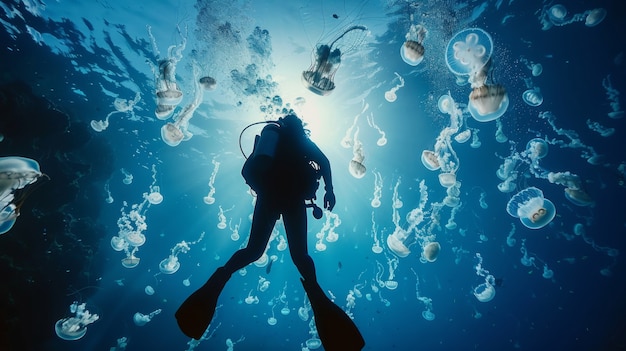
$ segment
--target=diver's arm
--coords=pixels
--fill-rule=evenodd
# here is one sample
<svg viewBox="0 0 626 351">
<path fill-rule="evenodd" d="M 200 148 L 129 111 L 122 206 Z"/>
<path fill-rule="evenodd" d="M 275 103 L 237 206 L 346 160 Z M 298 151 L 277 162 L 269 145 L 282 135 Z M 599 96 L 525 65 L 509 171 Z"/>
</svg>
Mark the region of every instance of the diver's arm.
<svg viewBox="0 0 626 351">
<path fill-rule="evenodd" d="M 312 159 L 317 162 L 320 167 L 320 171 L 323 179 L 324 179 L 324 187 L 325 191 L 323 207 L 330 211 L 334 208 L 336 201 L 333 187 L 331 169 L 330 163 L 328 159 L 325 154 L 321 151 L 317 145 L 311 141 L 310 146 L 312 155 Z"/>
</svg>

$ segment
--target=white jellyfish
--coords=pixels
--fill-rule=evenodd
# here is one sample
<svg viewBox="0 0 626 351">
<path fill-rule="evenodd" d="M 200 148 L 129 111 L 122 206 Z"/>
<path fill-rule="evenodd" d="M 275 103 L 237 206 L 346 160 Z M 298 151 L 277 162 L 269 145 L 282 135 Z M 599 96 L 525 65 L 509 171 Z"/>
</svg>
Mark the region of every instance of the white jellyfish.
<svg viewBox="0 0 626 351">
<path fill-rule="evenodd" d="M 449 70 L 456 75 L 464 76 L 477 74 L 488 62 L 493 52 L 493 42 L 490 35 L 480 28 L 469 28 L 461 31 L 454 35 L 447 45 L 445 60 Z"/>
<path fill-rule="evenodd" d="M 87 325 L 93 323 L 99 319 L 98 314 L 91 314 L 86 308 L 86 303 L 79 304 L 76 300 L 70 306 L 71 313 L 75 314 L 74 316 L 61 319 L 55 323 L 55 331 L 58 337 L 64 340 L 74 341 L 83 337 L 86 333 L 87 329 Z"/>
<path fill-rule="evenodd" d="M 543 101 L 543 97 L 541 93 L 539 88 L 535 87 L 534 88 L 523 91 L 522 97 L 523 101 L 530 106 L 535 107 L 541 105 Z"/>
<path fill-rule="evenodd" d="M 198 243 L 204 238 L 205 232 L 202 232 L 197 240 L 192 242 L 187 242 L 183 240 L 175 245 L 171 250 L 170 255 L 159 263 L 159 270 L 164 274 L 173 274 L 177 272 L 180 267 L 180 263 L 177 256 L 181 253 L 186 253 L 190 250 L 190 246 Z"/>
<path fill-rule="evenodd" d="M 27 158 L 13 156 L 15 157 L 0 157 L 0 236 L 11 229 L 20 213 L 20 209 L 31 190 L 27 188 L 37 182 L 41 177 L 45 176 L 40 170 L 39 164 L 34 160 Z"/>
<path fill-rule="evenodd" d="M 358 139 L 358 127 L 354 135 L 353 148 L 353 157 L 349 164 L 349 171 L 352 176 L 358 179 L 363 178 L 366 172 L 366 168 L 363 163 L 365 156 L 364 157 L 363 145 Z"/>
<path fill-rule="evenodd" d="M 152 320 L 153 317 L 161 313 L 161 309 L 158 309 L 146 315 L 139 312 L 136 312 L 133 317 L 133 322 L 138 326 L 143 326 Z"/>
<path fill-rule="evenodd" d="M 556 214 L 556 210 L 554 205 L 550 200 L 543 198 L 543 193 L 540 189 L 533 187 L 529 187 L 519 192 L 510 199 L 507 205 L 507 212 L 512 216 L 520 219 L 520 220 L 527 228 L 534 229 L 540 229 L 552 221 Z"/>
<path fill-rule="evenodd" d="M 412 66 L 416 66 L 422 62 L 424 57 L 425 51 L 423 44 L 424 41 L 428 32 L 422 24 L 412 24 L 409 29 L 409 30 L 405 36 L 405 41 L 401 47 L 400 54 L 404 62 Z"/>
<path fill-rule="evenodd" d="M 495 296 L 496 292 L 495 287 L 495 277 L 489 273 L 489 271 L 483 268 L 482 265 L 483 259 L 480 253 L 476 253 L 475 257 L 479 260 L 475 268 L 476 270 L 476 274 L 485 278 L 485 281 L 477 286 L 473 289 L 473 293 L 477 300 L 481 302 L 488 302 L 492 300 Z"/>
<path fill-rule="evenodd" d="M 109 125 L 109 118 L 113 115 L 119 113 L 130 113 L 131 118 L 135 119 L 134 109 L 135 105 L 141 100 L 141 96 L 139 92 L 136 92 L 135 98 L 133 100 L 129 100 L 118 98 L 115 99 L 113 105 L 114 103 L 115 110 L 111 112 L 106 116 L 104 120 L 91 120 L 90 125 L 95 132 L 101 132 L 107 129 Z"/>
<path fill-rule="evenodd" d="M 353 25 L 346 29 L 329 44 L 320 44 L 315 47 L 312 53 L 312 63 L 310 67 L 302 73 L 301 77 L 303 83 L 307 89 L 316 94 L 323 96 L 330 94 L 335 89 L 334 77 L 341 63 L 341 56 L 346 54 L 351 49 L 355 49 L 354 40 L 345 36 L 353 36 L 364 37 L 367 33 L 367 27 L 360 25 Z M 344 40 L 351 42 L 349 45 L 343 45 Z M 355 40 L 364 40 L 358 38 Z"/>
<path fill-rule="evenodd" d="M 396 91 L 403 87 L 404 87 L 404 79 L 396 72 L 394 72 L 399 81 L 399 84 L 387 91 L 386 91 L 384 95 L 386 100 L 391 103 L 396 101 L 397 98 Z"/>
</svg>

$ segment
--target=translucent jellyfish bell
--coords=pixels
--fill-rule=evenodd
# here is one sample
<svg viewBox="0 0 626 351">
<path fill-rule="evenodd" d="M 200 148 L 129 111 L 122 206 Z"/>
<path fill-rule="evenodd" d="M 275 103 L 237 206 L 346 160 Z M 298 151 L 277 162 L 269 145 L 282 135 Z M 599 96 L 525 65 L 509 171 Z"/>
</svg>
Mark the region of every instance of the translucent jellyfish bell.
<svg viewBox="0 0 626 351">
<path fill-rule="evenodd" d="M 602 22 L 605 18 L 607 14 L 607 11 L 603 8 L 597 8 L 592 10 L 588 13 L 588 14 L 585 19 L 585 25 L 588 27 L 593 27 L 597 25 Z"/>
<path fill-rule="evenodd" d="M 138 326 L 143 326 L 152 320 L 153 317 L 161 313 L 161 309 L 158 309 L 154 311 L 147 315 L 145 315 L 139 312 L 136 312 L 133 317 L 133 322 Z"/>
<path fill-rule="evenodd" d="M 426 261 L 431 262 L 435 262 L 441 249 L 440 243 L 436 242 L 431 242 L 424 246 L 423 250 L 422 255 Z"/>
<path fill-rule="evenodd" d="M 40 171 L 39 164 L 34 160 L 22 157 L 0 157 L 0 235 L 6 233 L 11 229 L 19 215 L 19 211 L 26 197 L 30 193 L 27 191 L 23 191 L 16 197 L 16 191 L 24 188 L 34 183 L 43 175 Z"/>
<path fill-rule="evenodd" d="M 523 92 L 522 97 L 525 103 L 531 106 L 535 107 L 541 105 L 543 101 L 543 97 L 541 93 L 538 88 L 532 88 L 534 89 L 529 89 Z"/>
<path fill-rule="evenodd" d="M 159 269 L 162 273 L 167 274 L 173 274 L 177 272 L 180 267 L 180 263 L 178 260 L 177 256 L 173 255 L 169 255 L 169 256 L 161 261 L 159 265 Z"/>
<path fill-rule="evenodd" d="M 456 175 L 453 173 L 440 173 L 438 177 L 439 177 L 440 184 L 444 187 L 449 188 L 455 185 L 456 181 Z"/>
<path fill-rule="evenodd" d="M 180 128 L 174 123 L 169 122 L 161 128 L 161 135 L 164 142 L 170 146 L 176 146 L 180 144 L 184 137 L 184 135 Z"/>
<path fill-rule="evenodd" d="M 587 206 L 591 206 L 595 204 L 595 202 L 584 190 L 576 188 L 569 188 L 569 187 L 564 190 L 565 192 L 565 196 L 569 201 L 578 206 L 584 207 Z"/>
<path fill-rule="evenodd" d="M 507 205 L 507 211 L 512 217 L 519 218 L 523 225 L 531 229 L 540 229 L 549 223 L 556 216 L 556 210 L 554 204 L 549 200 L 544 198 L 541 190 L 534 187 L 529 187 L 515 194 L 510 200 Z"/>
<path fill-rule="evenodd" d="M 407 246 L 405 246 L 404 241 L 406 238 L 406 233 L 400 229 L 397 229 L 394 233 L 388 236 L 387 240 L 387 244 L 390 250 L 394 252 L 397 256 L 402 258 L 407 256 L 411 253 Z"/>
<path fill-rule="evenodd" d="M 151 186 L 150 190 L 150 194 L 144 195 L 150 204 L 154 205 L 158 205 L 159 204 L 163 201 L 163 197 L 161 193 L 160 192 L 160 187 L 158 186 Z"/>
<path fill-rule="evenodd" d="M 140 262 L 140 258 L 139 258 L 133 255 L 135 254 L 131 254 L 121 260 L 122 265 L 126 268 L 135 268 Z"/>
<path fill-rule="evenodd" d="M 307 348 L 311 350 L 317 349 L 321 347 L 322 345 L 321 340 L 317 338 L 313 337 L 315 338 L 308 339 L 305 343 Z"/>
<path fill-rule="evenodd" d="M 549 148 L 548 144 L 545 140 L 538 138 L 533 138 L 527 143 L 526 147 L 526 151 L 531 159 L 540 159 L 545 157 L 548 153 Z"/>
<path fill-rule="evenodd" d="M 560 25 L 564 23 L 565 22 L 565 18 L 567 14 L 567 9 L 562 5 L 560 4 L 556 4 L 554 5 L 548 9 L 547 13 L 550 21 L 555 25 Z"/>
<path fill-rule="evenodd" d="M 446 63 L 450 71 L 457 75 L 468 75 L 476 73 L 488 62 L 493 52 L 493 42 L 491 36 L 485 31 L 479 28 L 468 28 L 459 32 L 449 41 L 446 51 Z"/>
<path fill-rule="evenodd" d="M 480 122 L 488 122 L 496 119 L 502 116 L 507 111 L 509 104 L 508 95 L 505 88 L 501 85 L 497 84 L 495 85 L 483 85 L 479 87 L 475 87 L 469 95 L 469 99 L 468 110 L 474 119 Z"/>
<path fill-rule="evenodd" d="M 435 319 L 435 315 L 432 311 L 428 310 L 426 310 L 422 312 L 422 316 L 425 320 L 429 321 L 433 321 Z"/>
<path fill-rule="evenodd" d="M 458 143 L 464 143 L 466 142 L 471 138 L 472 134 L 472 133 L 471 129 L 467 129 L 455 135 L 454 138 Z"/>
<path fill-rule="evenodd" d="M 323 44 L 317 45 L 312 54 L 312 64 L 305 72 L 304 70 L 301 77 L 303 83 L 307 89 L 316 94 L 323 96 L 330 94 L 335 89 L 334 77 L 341 62 L 341 55 L 345 53 L 337 47 L 341 39 L 345 37 L 348 33 L 359 31 L 365 33 L 367 29 L 365 26 L 355 25 L 348 28 L 336 38 L 329 45 Z"/>
<path fill-rule="evenodd" d="M 492 300 L 495 296 L 496 292 L 495 287 L 487 282 L 486 282 L 479 285 L 473 289 L 473 293 L 476 298 L 481 302 L 488 302 Z"/>
<path fill-rule="evenodd" d="M 411 40 L 406 40 L 402 46 L 400 51 L 401 57 L 404 62 L 412 66 L 416 66 L 423 61 L 425 50 L 423 45 L 419 42 Z"/>
<path fill-rule="evenodd" d="M 441 95 L 438 101 L 438 107 L 441 112 L 446 114 L 450 114 L 454 111 L 455 105 L 455 103 L 453 99 L 449 94 Z"/>
<path fill-rule="evenodd" d="M 55 331 L 58 337 L 64 340 L 72 341 L 80 339 L 85 335 L 87 330 L 86 326 L 98 320 L 99 316 L 96 314 L 91 314 L 86 308 L 86 303 L 79 304 L 75 301 L 70 307 L 70 311 L 76 315 L 74 316 L 58 320 L 55 324 Z"/>
<path fill-rule="evenodd" d="M 427 33 L 425 27 L 419 24 L 412 24 L 409 29 L 409 30 L 405 36 L 406 40 L 402 46 L 400 52 L 402 58 L 408 65 L 415 66 L 422 62 L 425 51 L 423 44 L 425 38 Z"/>
<path fill-rule="evenodd" d="M 427 150 L 423 150 L 421 157 L 422 164 L 429 170 L 433 171 L 439 169 L 440 165 L 437 156 L 433 151 Z"/>
</svg>

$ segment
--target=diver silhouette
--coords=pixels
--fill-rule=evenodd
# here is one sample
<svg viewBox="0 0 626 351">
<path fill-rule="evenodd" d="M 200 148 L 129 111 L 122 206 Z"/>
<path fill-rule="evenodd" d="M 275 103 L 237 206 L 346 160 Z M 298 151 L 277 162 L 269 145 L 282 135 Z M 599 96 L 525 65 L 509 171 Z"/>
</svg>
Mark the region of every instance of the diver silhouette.
<svg viewBox="0 0 626 351">
<path fill-rule="evenodd" d="M 290 114 L 274 122 L 269 122 L 255 140 L 254 150 L 243 166 L 242 174 L 247 183 L 257 195 L 253 216 L 249 240 L 246 247 L 235 252 L 223 267 L 219 267 L 202 287 L 185 300 L 175 314 L 179 326 L 184 334 L 195 339 L 200 339 L 213 317 L 220 293 L 233 273 L 259 259 L 264 252 L 275 224 L 281 215 L 285 229 L 291 257 L 302 277 L 301 281 L 311 303 L 320 340 L 326 351 L 344 351 L 361 350 L 365 343 L 358 329 L 349 316 L 326 296 L 317 281 L 314 263 L 308 253 L 307 242 L 307 208 L 312 206 L 315 218 L 321 218 L 322 211 L 314 202 L 321 177 L 324 181 L 325 193 L 322 206 L 330 211 L 334 208 L 336 200 L 333 190 L 330 162 L 316 144 L 310 140 L 301 120 L 295 114 Z"/>
</svg>

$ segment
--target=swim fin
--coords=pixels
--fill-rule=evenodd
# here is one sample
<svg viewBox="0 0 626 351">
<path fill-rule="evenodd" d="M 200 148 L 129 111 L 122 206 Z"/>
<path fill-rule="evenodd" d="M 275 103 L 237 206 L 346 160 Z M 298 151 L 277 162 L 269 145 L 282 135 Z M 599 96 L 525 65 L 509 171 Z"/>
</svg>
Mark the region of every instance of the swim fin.
<svg viewBox="0 0 626 351">
<path fill-rule="evenodd" d="M 185 335 L 194 339 L 199 340 L 209 325 L 215 312 L 219 296 L 230 276 L 223 267 L 219 267 L 203 286 L 197 290 L 184 301 L 175 314 L 179 327 Z"/>
<path fill-rule="evenodd" d="M 316 325 L 319 336 L 323 346 L 326 351 L 356 351 L 360 350 L 364 347 L 365 342 L 359 330 L 350 317 L 338 306 L 327 297 L 319 285 L 316 281 L 307 281 L 300 279 L 310 301 L 315 318 Z"/>
</svg>

